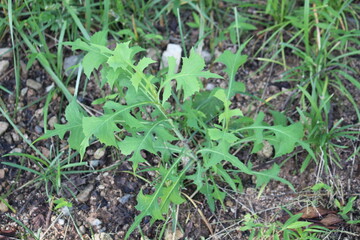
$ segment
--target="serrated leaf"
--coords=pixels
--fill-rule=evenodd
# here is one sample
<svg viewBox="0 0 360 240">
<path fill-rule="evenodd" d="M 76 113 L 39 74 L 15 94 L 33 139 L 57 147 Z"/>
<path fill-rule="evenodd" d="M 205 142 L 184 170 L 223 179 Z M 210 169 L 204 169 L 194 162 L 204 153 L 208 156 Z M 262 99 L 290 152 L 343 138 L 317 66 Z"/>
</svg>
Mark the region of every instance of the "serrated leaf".
<svg viewBox="0 0 360 240">
<path fill-rule="evenodd" d="M 157 140 L 154 140 L 153 133 L 156 132 L 158 138 L 162 139 L 162 141 L 174 140 L 173 136 L 166 131 L 162 126 L 158 126 L 163 122 L 159 122 L 155 123 L 150 127 L 145 127 L 138 129 L 144 133 L 140 135 L 128 136 L 122 141 L 118 143 L 118 147 L 124 155 L 129 155 L 133 153 L 132 157 L 128 160 L 133 162 L 133 166 L 134 172 L 137 168 L 139 163 L 147 161 L 141 156 L 141 150 L 146 150 L 156 155 L 156 151 L 154 147 L 154 142 Z"/>
<path fill-rule="evenodd" d="M 147 214 L 150 215 L 151 215 L 152 218 L 156 220 L 164 220 L 160 207 L 157 201 L 153 201 L 151 200 L 155 197 L 154 196 L 148 195 L 144 195 L 141 189 L 139 193 L 137 196 L 137 204 L 135 207 L 136 209 L 140 211 L 144 211 L 147 210 Z M 140 216 L 139 214 L 137 217 Z M 148 204 L 151 203 L 151 205 Z"/>
<path fill-rule="evenodd" d="M 94 52 L 89 52 L 84 56 L 83 61 L 84 72 L 87 77 L 90 78 L 91 74 L 92 73 L 94 69 L 98 69 L 100 65 L 106 62 L 108 58 L 108 57 L 98 53 Z"/>
<path fill-rule="evenodd" d="M 168 57 L 168 71 L 166 76 L 166 80 L 163 83 L 161 87 L 162 88 L 164 89 L 163 92 L 162 106 L 166 102 L 171 95 L 171 91 L 172 87 L 171 80 L 175 78 L 174 77 L 176 73 L 176 59 L 173 57 Z"/>
<path fill-rule="evenodd" d="M 142 200 L 142 203 L 140 207 L 141 209 L 141 213 L 137 216 L 135 218 L 134 222 L 133 222 L 125 236 L 125 239 L 128 239 L 131 233 L 139 226 L 141 222 L 144 217 L 149 215 L 152 216 L 153 212 L 153 208 L 161 209 L 158 204 L 158 202 L 160 195 L 164 199 L 168 198 L 167 197 L 163 195 L 162 189 L 166 184 L 167 181 L 170 177 L 173 172 L 178 166 L 181 160 L 180 156 L 171 166 L 165 174 L 162 179 L 161 183 L 157 185 L 157 188 L 154 194 L 152 194 L 150 198 L 145 198 L 146 202 Z M 191 164 L 188 164 L 181 172 L 174 182 L 173 181 L 173 186 L 179 186 L 185 173 L 186 173 L 191 166 Z M 155 219 L 160 217 L 156 211 L 155 213 Z M 167 193 L 171 193 L 171 191 L 167 191 Z"/>
<path fill-rule="evenodd" d="M 117 45 L 113 52 L 113 56 L 109 57 L 107 62 L 111 68 L 112 67 L 115 70 L 119 68 L 125 69 L 130 65 L 132 65 L 132 60 L 131 55 L 132 57 L 132 51 L 130 47 L 129 46 L 130 42 L 125 42 L 127 43 L 123 43 L 117 44 Z"/>
<path fill-rule="evenodd" d="M 229 143 L 232 143 L 239 139 L 234 135 L 234 134 L 226 132 L 216 128 L 210 128 L 209 127 L 208 132 L 211 140 L 219 141 L 217 140 L 223 140 Z"/>
<path fill-rule="evenodd" d="M 104 86 L 106 82 L 107 83 L 110 85 L 111 89 L 113 89 L 114 85 L 119 83 L 121 81 L 126 81 L 130 79 L 129 74 L 125 71 L 123 69 L 119 68 L 115 70 L 112 68 L 108 66 L 103 66 L 102 70 L 101 71 L 102 81 L 101 86 Z"/>
<path fill-rule="evenodd" d="M 260 150 L 263 146 L 263 140 L 265 139 L 269 141 L 274 147 L 275 151 L 275 158 L 285 154 L 292 152 L 297 144 L 300 145 L 311 153 L 311 151 L 306 143 L 302 141 L 303 135 L 303 127 L 301 123 L 297 123 L 287 126 L 283 126 L 279 125 L 275 126 L 269 126 L 263 122 L 264 116 L 265 116 L 263 112 L 260 112 L 257 117 L 255 121 L 252 125 L 239 129 L 242 130 L 253 130 L 254 132 L 252 136 L 248 139 L 254 141 L 254 146 L 252 152 L 256 152 Z M 245 138 L 241 141 L 247 140 Z"/>
<path fill-rule="evenodd" d="M 208 71 L 203 71 L 205 64 L 204 59 L 193 50 L 192 48 L 189 58 L 183 58 L 183 63 L 182 68 L 180 73 L 169 76 L 172 78 L 176 79 L 177 83 L 177 89 L 178 91 L 182 89 L 184 93 L 184 99 L 185 99 L 191 96 L 202 88 L 202 84 L 198 77 L 211 78 L 223 78 L 216 74 L 212 73 Z M 171 79 L 166 79 L 169 80 Z"/>
<path fill-rule="evenodd" d="M 285 154 L 290 153 L 294 150 L 296 143 L 300 142 L 303 137 L 303 126 L 300 122 L 284 127 L 285 126 L 277 126 L 269 127 L 269 129 L 275 133 L 275 138 L 267 140 L 274 146 L 275 152 L 275 157 L 278 157 Z"/>
<path fill-rule="evenodd" d="M 121 43 L 117 44 L 116 48 L 112 52 L 112 56 L 109 57 L 107 62 L 111 68 L 112 67 L 115 71 L 118 68 L 126 69 L 129 66 L 133 66 L 133 58 L 135 54 L 139 52 L 145 50 L 140 47 L 134 46 L 136 47 L 131 47 L 129 46 L 130 42 L 124 42 L 126 43 Z"/>
<path fill-rule="evenodd" d="M 186 178 L 192 180 L 193 182 L 197 187 L 196 191 L 202 188 L 204 184 L 204 175 L 207 169 L 201 166 L 200 161 L 198 164 L 197 162 L 196 172 L 192 175 L 187 176 Z"/>
<path fill-rule="evenodd" d="M 235 83 L 235 76 L 239 67 L 245 63 L 247 59 L 247 55 L 241 55 L 241 49 L 239 49 L 234 55 L 231 51 L 227 50 L 217 58 L 216 62 L 220 62 L 224 64 L 225 64 L 226 68 L 223 70 L 228 74 L 229 78 L 229 84 L 226 96 L 228 100 L 230 98 L 234 92 L 234 87 L 239 87 L 240 85 L 236 86 Z"/>
<path fill-rule="evenodd" d="M 262 175 L 258 175 L 257 179 L 256 180 L 256 187 L 258 188 L 262 186 L 263 185 L 267 185 L 271 179 L 273 175 L 273 177 L 275 177 L 279 174 L 280 170 L 280 167 L 276 164 L 274 164 L 272 168 L 267 170 L 261 171 Z"/>
<path fill-rule="evenodd" d="M 228 154 L 228 150 L 230 146 L 230 144 L 224 142 L 220 142 L 219 145 L 211 149 L 209 148 L 203 148 L 197 152 L 202 154 L 205 153 L 210 154 L 212 158 L 213 156 L 213 160 L 210 164 L 205 162 L 205 167 L 210 167 L 215 165 L 219 163 L 223 160 L 225 160 L 229 162 L 234 166 L 238 168 L 243 172 L 247 174 L 251 174 L 255 173 L 251 170 L 243 163 L 237 158 L 229 153 Z"/>
<path fill-rule="evenodd" d="M 82 119 L 83 132 L 85 136 L 83 140 L 80 145 L 80 155 L 83 156 L 87 147 L 89 146 L 89 141 L 92 136 L 94 136 L 99 139 L 100 142 L 105 144 L 109 146 L 117 146 L 117 142 L 114 133 L 121 130 L 116 126 L 117 121 L 124 120 L 122 121 L 131 120 L 127 124 L 135 124 L 135 126 L 138 126 L 139 122 L 135 120 L 130 114 L 130 110 L 134 108 L 148 103 L 141 102 L 137 104 L 133 105 L 124 105 L 118 104 L 110 101 L 103 105 L 106 113 L 102 116 L 98 117 L 87 117 Z"/>
<path fill-rule="evenodd" d="M 80 143 L 84 140 L 85 136 L 83 132 L 82 120 L 84 115 L 81 111 L 80 113 L 80 108 L 75 99 L 74 98 L 67 107 L 65 111 L 65 117 L 68 123 L 64 124 L 54 124 L 55 130 L 49 130 L 42 136 L 35 141 L 37 141 L 51 137 L 57 135 L 62 139 L 63 139 L 66 132 L 70 131 L 69 138 L 68 137 L 69 146 L 73 149 L 80 151 Z"/>
<path fill-rule="evenodd" d="M 137 92 L 138 88 L 138 87 L 143 77 L 143 72 L 146 67 L 151 64 L 155 62 L 155 61 L 150 58 L 144 57 L 144 59 L 143 57 L 135 67 L 134 65 L 134 68 L 136 71 L 132 76 L 130 80 L 131 80 L 132 84 Z"/>
</svg>

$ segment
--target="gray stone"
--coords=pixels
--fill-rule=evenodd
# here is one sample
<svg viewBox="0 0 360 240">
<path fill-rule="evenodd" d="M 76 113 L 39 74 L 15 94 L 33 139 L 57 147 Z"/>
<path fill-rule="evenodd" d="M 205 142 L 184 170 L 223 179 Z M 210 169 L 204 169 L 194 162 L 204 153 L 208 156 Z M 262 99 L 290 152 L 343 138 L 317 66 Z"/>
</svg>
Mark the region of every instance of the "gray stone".
<svg viewBox="0 0 360 240">
<path fill-rule="evenodd" d="M 0 59 L 3 58 L 11 58 L 13 56 L 13 52 L 11 48 L 0 48 Z"/>
<path fill-rule="evenodd" d="M 9 66 L 9 61 L 7 60 L 1 60 L 0 63 L 0 74 L 2 74 L 6 71 Z"/>
<path fill-rule="evenodd" d="M 76 65 L 81 61 L 82 57 L 79 55 L 75 55 L 67 57 L 64 60 L 63 68 L 66 76 L 69 76 L 71 73 L 76 74 L 78 70 L 78 68 L 74 69 L 72 67 Z"/>
<path fill-rule="evenodd" d="M 9 125 L 9 123 L 7 122 L 0 122 L 0 135 L 1 135 L 8 129 Z"/>
<path fill-rule="evenodd" d="M 124 196 L 119 199 L 119 201 L 121 204 L 125 204 L 126 203 L 131 199 L 132 195 L 130 194 L 125 194 Z"/>
<path fill-rule="evenodd" d="M 98 167 L 100 164 L 100 160 L 90 160 L 89 163 L 90 166 L 94 168 Z"/>
<path fill-rule="evenodd" d="M 33 89 L 37 91 L 41 89 L 42 88 L 42 84 L 32 79 L 28 79 L 26 82 L 26 86 Z"/>
<path fill-rule="evenodd" d="M 205 63 L 207 63 L 207 64 L 211 62 L 212 58 L 211 54 L 207 51 L 203 50 L 201 53 L 202 58 L 204 59 Z"/>
<path fill-rule="evenodd" d="M 35 128 L 35 132 L 38 134 L 42 134 L 43 132 L 43 130 L 40 126 L 36 125 Z"/>
<path fill-rule="evenodd" d="M 77 195 L 77 200 L 80 202 L 85 202 L 89 200 L 90 199 L 90 195 L 92 191 L 94 188 L 93 184 L 89 185 Z"/>
</svg>

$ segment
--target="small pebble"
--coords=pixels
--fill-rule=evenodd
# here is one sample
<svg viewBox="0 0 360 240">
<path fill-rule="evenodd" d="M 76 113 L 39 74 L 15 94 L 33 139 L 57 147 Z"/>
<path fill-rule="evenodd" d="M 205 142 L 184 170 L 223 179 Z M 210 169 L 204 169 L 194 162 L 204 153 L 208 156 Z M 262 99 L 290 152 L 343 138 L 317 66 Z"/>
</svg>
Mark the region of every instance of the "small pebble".
<svg viewBox="0 0 360 240">
<path fill-rule="evenodd" d="M 208 83 L 205 88 L 205 90 L 211 91 L 212 90 L 215 88 L 215 84 L 211 83 Z"/>
<path fill-rule="evenodd" d="M 98 167 L 100 164 L 100 160 L 90 160 L 89 163 L 90 166 L 94 168 Z"/>
<path fill-rule="evenodd" d="M 6 71 L 9 66 L 9 61 L 7 60 L 1 60 L 0 63 L 0 74 L 2 74 Z"/>
<path fill-rule="evenodd" d="M 87 233 L 86 232 L 86 230 L 85 226 L 82 225 L 79 227 L 79 231 L 83 234 Z"/>
<path fill-rule="evenodd" d="M 21 74 L 21 78 L 26 79 L 28 76 L 28 71 L 26 67 L 26 65 L 24 61 L 20 60 L 20 66 Z"/>
<path fill-rule="evenodd" d="M 35 132 L 38 134 L 42 134 L 43 132 L 43 130 L 40 126 L 36 125 L 35 128 Z"/>
<path fill-rule="evenodd" d="M 105 153 L 105 149 L 104 148 L 100 148 L 96 150 L 94 154 L 94 158 L 97 159 L 99 159 L 103 157 Z"/>
<path fill-rule="evenodd" d="M 55 86 L 53 82 L 52 84 L 46 87 L 46 92 L 50 92 L 50 90 L 52 90 Z"/>
<path fill-rule="evenodd" d="M 52 116 L 48 121 L 48 124 L 51 129 L 53 129 L 55 124 L 58 122 L 57 119 L 57 117 L 56 116 Z"/>
<path fill-rule="evenodd" d="M 64 225 L 65 224 L 65 220 L 61 218 L 59 218 L 58 221 L 59 225 Z"/>
<path fill-rule="evenodd" d="M 41 89 L 42 88 L 42 84 L 32 79 L 28 79 L 26 82 L 26 86 L 33 89 L 37 91 Z"/>
<path fill-rule="evenodd" d="M 122 204 L 124 204 L 128 202 L 132 196 L 131 194 L 125 194 L 124 196 L 119 199 L 119 202 Z"/>
<path fill-rule="evenodd" d="M 77 195 L 77 200 L 81 202 L 85 202 L 89 200 L 90 199 L 90 195 L 92 191 L 94 188 L 93 184 L 89 185 Z"/>
<path fill-rule="evenodd" d="M 78 69 L 79 68 L 74 69 L 73 66 L 77 65 L 81 60 L 82 57 L 79 55 L 75 55 L 67 57 L 64 60 L 63 68 L 65 71 L 65 75 L 68 76 L 72 73 L 75 74 L 77 73 Z"/>
<path fill-rule="evenodd" d="M 5 58 L 11 58 L 13 56 L 13 52 L 12 52 L 11 48 L 0 48 L 0 59 Z"/>
<path fill-rule="evenodd" d="M 71 206 L 70 208 L 67 206 L 65 206 L 61 208 L 61 212 L 62 212 L 64 216 L 70 216 L 72 208 Z"/>
<path fill-rule="evenodd" d="M 7 122 L 0 122 L 0 135 L 1 135 L 8 129 L 9 125 L 9 123 Z"/>
<path fill-rule="evenodd" d="M 5 170 L 4 169 L 0 169 L 0 179 L 3 179 L 5 176 Z"/>
<path fill-rule="evenodd" d="M 1 200 L 0 203 L 0 212 L 3 213 L 9 212 L 8 211 L 9 209 L 8 208 L 5 204 L 5 202 L 4 204 Z"/>
<path fill-rule="evenodd" d="M 96 218 L 97 219 L 94 219 L 89 223 L 93 226 L 100 226 L 102 224 L 101 220 L 100 220 Z"/>
<path fill-rule="evenodd" d="M 28 88 L 29 87 L 26 87 L 22 89 L 21 88 L 20 95 L 23 97 L 27 94 Z"/>
</svg>

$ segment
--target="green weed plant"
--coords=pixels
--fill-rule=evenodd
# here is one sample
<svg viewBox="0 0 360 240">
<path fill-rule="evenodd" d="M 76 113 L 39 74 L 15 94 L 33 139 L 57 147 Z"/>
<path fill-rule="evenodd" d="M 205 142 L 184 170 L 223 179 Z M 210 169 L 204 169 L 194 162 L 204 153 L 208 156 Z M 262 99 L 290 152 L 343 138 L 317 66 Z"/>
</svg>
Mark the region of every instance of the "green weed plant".
<svg viewBox="0 0 360 240">
<path fill-rule="evenodd" d="M 241 184 L 238 172 L 256 176 L 256 187 L 264 187 L 271 179 L 279 181 L 294 189 L 289 182 L 277 176 L 281 168 L 275 164 L 271 169 L 259 172 L 253 171 L 251 162 L 246 165 L 231 152 L 244 144 L 253 143 L 253 153 L 261 150 L 265 139 L 273 145 L 276 157 L 292 152 L 296 146 L 301 146 L 311 152 L 309 145 L 302 141 L 303 129 L 300 123 L 288 124 L 286 118 L 279 113 L 274 115 L 274 126 L 264 122 L 265 113 L 261 113 L 254 119 L 245 117 L 239 109 L 232 109 L 230 99 L 238 92 L 244 91 L 244 84 L 235 81 L 235 75 L 239 67 L 246 62 L 248 56 L 240 54 L 243 46 L 234 54 L 226 50 L 216 61 L 225 65 L 224 71 L 228 77 L 228 89 L 216 88 L 210 91 L 204 91 L 200 78 L 223 78 L 218 75 L 204 70 L 205 62 L 193 49 L 188 58 L 183 58 L 181 72 L 175 73 L 175 58 L 169 58 L 169 66 L 166 72 L 160 76 L 149 74 L 145 69 L 155 61 L 139 54 L 143 49 L 137 46 L 130 46 L 130 42 L 118 43 L 114 51 L 106 47 L 107 31 L 95 33 L 88 41 L 79 40 L 65 43 L 71 45 L 74 50 L 81 50 L 87 52 L 82 62 L 85 74 L 89 79 L 93 71 L 99 70 L 102 76 L 101 87 L 107 84 L 112 88 L 114 94 L 95 100 L 96 104 L 102 103 L 103 111 L 102 116 L 89 116 L 73 98 L 65 110 L 66 124 L 56 124 L 54 128 L 37 140 L 45 139 L 56 135 L 63 139 L 66 133 L 70 132 L 67 139 L 71 148 L 79 152 L 83 161 L 86 150 L 92 141 L 97 140 L 106 146 L 115 147 L 131 162 L 135 173 L 146 169 L 157 170 L 159 177 L 152 183 L 155 190 L 152 194 L 144 194 L 142 190 L 138 193 L 136 209 L 140 212 L 126 234 L 126 239 L 138 227 L 145 216 L 151 216 L 151 223 L 157 220 L 165 220 L 164 215 L 169 213 L 169 205 L 178 205 L 185 202 L 181 192 L 186 190 L 184 182 L 190 182 L 196 187 L 196 191 L 205 195 L 210 209 L 214 212 L 217 199 L 222 203 L 226 194 L 217 187 L 218 182 L 226 182 L 234 191 L 238 191 Z M 148 168 L 145 163 L 153 158 L 161 159 L 159 165 Z"/>
</svg>

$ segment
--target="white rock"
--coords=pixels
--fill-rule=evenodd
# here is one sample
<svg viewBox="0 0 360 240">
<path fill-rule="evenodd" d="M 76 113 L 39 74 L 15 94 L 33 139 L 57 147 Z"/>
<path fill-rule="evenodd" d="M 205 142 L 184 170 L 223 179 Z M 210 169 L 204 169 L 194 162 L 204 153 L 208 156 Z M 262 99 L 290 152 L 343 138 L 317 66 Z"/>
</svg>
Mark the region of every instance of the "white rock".
<svg viewBox="0 0 360 240">
<path fill-rule="evenodd" d="M 104 148 L 100 148 L 96 150 L 94 154 L 94 158 L 97 159 L 99 159 L 103 157 L 105 153 L 105 149 Z"/>
<path fill-rule="evenodd" d="M 53 82 L 52 84 L 46 87 L 46 92 L 49 92 L 51 90 L 55 87 Z"/>
<path fill-rule="evenodd" d="M 0 74 L 2 74 L 6 71 L 9 66 L 9 61 L 7 60 L 1 60 L 0 63 Z"/>
<path fill-rule="evenodd" d="M 12 52 L 11 48 L 0 48 L 0 59 L 3 58 L 11 58 L 13 56 L 13 52 Z"/>
<path fill-rule="evenodd" d="M 79 68 L 73 69 L 72 67 L 78 64 L 81 60 L 81 56 L 79 55 L 75 55 L 67 57 L 64 60 L 63 68 L 65 71 L 65 75 L 68 76 L 72 73 L 75 74 L 77 73 L 78 69 Z"/>
<path fill-rule="evenodd" d="M 58 221 L 59 225 L 64 225 L 65 224 L 65 220 L 61 218 L 59 218 Z"/>
<path fill-rule="evenodd" d="M 42 84 L 32 79 L 28 79 L 26 82 L 26 86 L 33 89 L 38 91 L 39 90 L 42 88 Z"/>
<path fill-rule="evenodd" d="M 3 179 L 5 176 L 5 170 L 4 169 L 0 169 L 0 179 Z"/>
<path fill-rule="evenodd" d="M 108 233 L 104 233 L 105 232 L 101 233 L 98 233 L 94 235 L 94 240 L 113 240 L 113 239 Z"/>
<path fill-rule="evenodd" d="M 176 61 L 175 73 L 176 72 L 178 72 L 179 66 L 180 65 L 182 49 L 180 45 L 176 44 L 168 44 L 167 47 L 166 51 L 163 52 L 162 57 L 162 61 L 161 68 L 165 68 L 168 67 L 168 58 L 170 57 L 174 57 Z M 173 71 L 172 69 L 169 71 Z"/>
<path fill-rule="evenodd" d="M 211 91 L 212 90 L 215 88 L 215 84 L 211 83 L 208 83 L 205 88 L 205 90 Z"/>
<path fill-rule="evenodd" d="M 100 220 L 96 218 L 97 219 L 94 219 L 89 223 L 93 226 L 98 226 L 102 224 L 101 220 Z"/>
<path fill-rule="evenodd" d="M 28 87 L 24 87 L 26 88 L 21 89 L 20 94 L 23 98 L 26 94 L 28 90 Z"/>
<path fill-rule="evenodd" d="M 7 122 L 0 122 L 0 135 L 1 135 L 8 129 L 9 125 L 9 123 Z"/>
</svg>

